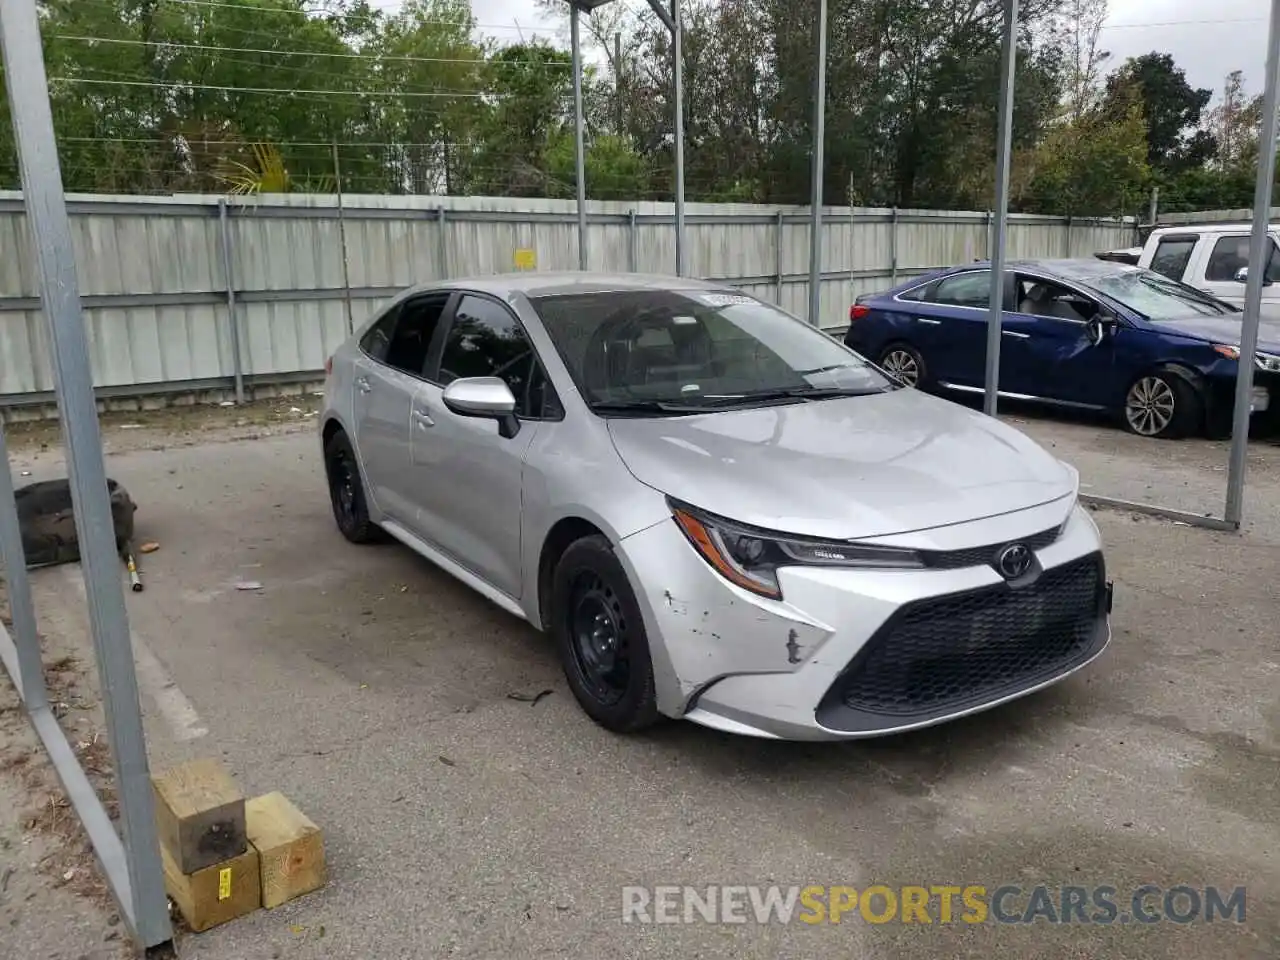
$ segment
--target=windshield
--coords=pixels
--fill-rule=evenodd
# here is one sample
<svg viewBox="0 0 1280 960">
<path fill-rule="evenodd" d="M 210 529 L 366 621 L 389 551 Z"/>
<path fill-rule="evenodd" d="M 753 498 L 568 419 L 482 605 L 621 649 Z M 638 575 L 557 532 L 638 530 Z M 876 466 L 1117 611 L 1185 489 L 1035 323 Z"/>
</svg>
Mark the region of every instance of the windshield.
<svg viewBox="0 0 1280 960">
<path fill-rule="evenodd" d="M 664 290 L 629 290 L 537 297 L 532 303 L 586 402 L 600 413 L 658 415 L 881 392 L 897 387 L 869 363 L 827 335 L 779 309 L 751 297 L 730 293 Z"/>
<path fill-rule="evenodd" d="M 1088 281 L 1090 286 L 1152 321 L 1167 322 L 1239 314 L 1238 309 L 1186 285 L 1149 270 L 1134 269 L 1093 277 Z"/>
</svg>

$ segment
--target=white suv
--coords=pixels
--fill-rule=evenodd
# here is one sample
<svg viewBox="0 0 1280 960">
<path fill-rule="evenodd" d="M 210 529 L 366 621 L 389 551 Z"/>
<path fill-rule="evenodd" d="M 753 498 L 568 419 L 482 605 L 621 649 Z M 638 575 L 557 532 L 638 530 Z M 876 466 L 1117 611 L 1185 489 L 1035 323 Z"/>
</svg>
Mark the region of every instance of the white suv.
<svg viewBox="0 0 1280 960">
<path fill-rule="evenodd" d="M 1242 308 L 1245 294 L 1245 277 L 1247 273 L 1251 224 L 1225 223 L 1163 227 L 1153 230 L 1144 247 L 1138 265 L 1189 285 Z M 1280 226 L 1273 225 L 1269 228 L 1271 237 L 1267 271 L 1262 294 L 1262 317 L 1280 319 L 1280 286 L 1275 285 L 1280 278 L 1280 258 L 1276 254 L 1280 233 Z"/>
</svg>

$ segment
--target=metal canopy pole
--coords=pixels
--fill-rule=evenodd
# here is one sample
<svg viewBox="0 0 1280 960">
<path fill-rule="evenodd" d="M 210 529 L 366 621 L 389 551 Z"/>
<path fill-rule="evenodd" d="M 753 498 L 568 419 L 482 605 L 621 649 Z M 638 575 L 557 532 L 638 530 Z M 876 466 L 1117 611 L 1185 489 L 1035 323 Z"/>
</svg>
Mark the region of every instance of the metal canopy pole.
<svg viewBox="0 0 1280 960">
<path fill-rule="evenodd" d="M 821 280 L 822 276 L 823 204 L 827 39 L 827 0 L 817 0 L 816 51 L 813 128 L 812 133 L 811 216 L 808 321 L 811 325 L 820 326 Z"/>
<path fill-rule="evenodd" d="M 1255 362 L 1260 316 L 1262 287 L 1267 271 L 1271 244 L 1268 227 L 1277 151 L 1277 88 L 1280 71 L 1280 0 L 1272 0 L 1266 66 L 1265 86 L 1248 268 L 1234 407 L 1232 441 L 1229 460 L 1228 483 L 1224 519 L 1237 529 L 1242 521 L 1248 437 Z"/>
<path fill-rule="evenodd" d="M 575 154 L 578 249 L 579 269 L 585 272 L 588 268 L 587 225 L 585 185 L 585 162 L 581 48 L 579 19 L 581 10 L 576 2 L 570 0 L 571 47 L 575 120 Z"/>
<path fill-rule="evenodd" d="M 685 231 L 684 108 L 683 103 L 683 28 L 679 0 L 671 0 L 671 28 L 673 39 L 675 190 L 675 224 L 676 276 L 684 277 L 686 268 Z"/>
<path fill-rule="evenodd" d="M 1016 35 L 1018 0 L 1005 0 L 1005 20 L 1002 44 L 1002 69 L 999 102 L 998 140 L 996 164 L 995 203 L 991 258 L 991 286 L 987 335 L 984 410 L 990 416 L 996 416 L 1000 359 L 1010 173 L 1013 99 L 1016 59 Z"/>
<path fill-rule="evenodd" d="M 112 752 L 127 866 L 127 884 L 113 885 L 134 934 L 146 949 L 172 940 L 154 820 L 154 811 L 130 637 L 121 583 L 84 321 L 81 310 L 73 246 L 56 145 L 35 0 L 0 0 L 0 43 L 16 147 L 19 158 L 24 207 L 38 265 L 42 305 L 48 334 L 92 634 L 97 656 L 107 733 Z M 57 735 L 52 731 L 43 740 L 64 783 L 83 775 L 73 756 L 56 756 Z M 82 819 L 106 868 L 110 858 L 102 855 L 103 846 L 118 838 L 82 812 Z M 32 713 L 33 722 L 51 719 L 51 714 Z"/>
</svg>

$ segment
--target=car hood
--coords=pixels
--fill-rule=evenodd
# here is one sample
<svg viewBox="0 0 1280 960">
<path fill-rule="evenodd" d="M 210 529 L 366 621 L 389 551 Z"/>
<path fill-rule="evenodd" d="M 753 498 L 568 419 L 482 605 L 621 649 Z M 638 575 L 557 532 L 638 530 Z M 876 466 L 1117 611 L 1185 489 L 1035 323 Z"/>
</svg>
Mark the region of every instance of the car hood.
<svg viewBox="0 0 1280 960">
<path fill-rule="evenodd" d="M 1149 321 L 1151 327 L 1160 333 L 1191 337 L 1224 344 L 1238 346 L 1242 335 L 1242 321 L 1238 316 L 1234 319 L 1209 317 L 1162 323 Z M 1262 317 L 1259 326 L 1258 349 L 1271 353 L 1280 352 L 1280 322 Z"/>
<path fill-rule="evenodd" d="M 1043 504 L 1076 493 L 1076 474 L 1025 435 L 976 411 L 909 388 L 886 393 L 672 418 L 619 418 L 608 421 L 613 444 L 630 471 L 642 482 L 686 503 L 737 521 L 783 532 L 835 539 L 879 537 L 974 520 Z"/>
</svg>

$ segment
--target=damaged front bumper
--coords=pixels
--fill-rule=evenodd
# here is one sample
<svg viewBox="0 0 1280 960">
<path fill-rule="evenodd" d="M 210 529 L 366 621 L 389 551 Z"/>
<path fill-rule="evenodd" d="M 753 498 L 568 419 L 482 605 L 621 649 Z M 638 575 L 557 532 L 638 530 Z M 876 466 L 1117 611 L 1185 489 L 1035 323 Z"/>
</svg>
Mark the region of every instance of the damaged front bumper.
<svg viewBox="0 0 1280 960">
<path fill-rule="evenodd" d="M 863 570 L 791 566 L 778 571 L 784 600 L 769 600 L 740 589 L 722 578 L 691 548 L 674 523 L 660 523 L 623 540 L 619 552 L 644 611 L 660 711 L 733 733 L 780 739 L 817 740 L 881 736 L 932 725 L 992 707 L 1051 685 L 1095 659 L 1109 643 L 1110 590 L 1096 527 L 1085 511 L 1076 506 L 1055 541 L 1035 551 L 1040 571 L 1033 583 L 1012 587 L 987 563 L 955 569 Z M 1025 529 L 1011 535 L 1009 517 L 963 525 L 972 544 L 1002 542 L 1031 534 L 1044 517 L 1029 510 Z"/>
</svg>

